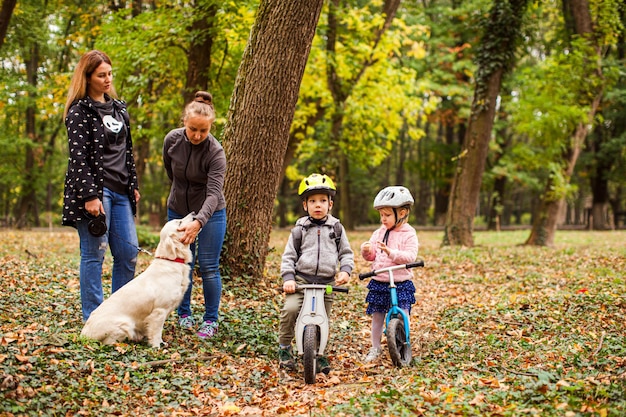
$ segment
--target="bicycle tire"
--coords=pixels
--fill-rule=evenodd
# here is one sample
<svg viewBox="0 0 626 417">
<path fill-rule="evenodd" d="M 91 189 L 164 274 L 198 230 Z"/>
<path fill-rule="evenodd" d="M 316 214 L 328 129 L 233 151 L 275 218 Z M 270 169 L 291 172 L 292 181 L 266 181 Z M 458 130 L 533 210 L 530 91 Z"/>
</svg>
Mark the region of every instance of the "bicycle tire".
<svg viewBox="0 0 626 417">
<path fill-rule="evenodd" d="M 386 332 L 387 334 L 387 343 L 391 359 L 394 365 L 399 368 L 409 365 L 412 359 L 411 345 L 406 342 L 406 336 L 403 319 L 398 318 L 394 318 L 389 321 Z"/>
<path fill-rule="evenodd" d="M 304 379 L 307 384 L 311 384 L 315 383 L 316 375 L 316 359 L 319 346 L 318 335 L 318 326 L 310 324 L 304 327 L 303 346 L 303 357 Z"/>
</svg>

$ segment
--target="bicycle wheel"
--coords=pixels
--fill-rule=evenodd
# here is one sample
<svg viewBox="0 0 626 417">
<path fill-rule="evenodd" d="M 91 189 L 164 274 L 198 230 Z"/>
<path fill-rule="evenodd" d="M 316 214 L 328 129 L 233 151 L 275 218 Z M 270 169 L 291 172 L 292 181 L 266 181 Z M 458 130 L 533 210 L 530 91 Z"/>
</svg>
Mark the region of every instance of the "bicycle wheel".
<svg viewBox="0 0 626 417">
<path fill-rule="evenodd" d="M 390 320 L 386 331 L 387 335 L 387 343 L 391 359 L 394 365 L 399 368 L 406 366 L 411 362 L 412 354 L 410 344 L 407 343 L 403 320 L 399 318 L 395 318 Z"/>
<path fill-rule="evenodd" d="M 305 325 L 303 341 L 303 357 L 304 377 L 306 384 L 311 384 L 315 383 L 316 375 L 316 359 L 319 346 L 318 335 L 318 326 L 310 324 L 306 326 Z"/>
</svg>

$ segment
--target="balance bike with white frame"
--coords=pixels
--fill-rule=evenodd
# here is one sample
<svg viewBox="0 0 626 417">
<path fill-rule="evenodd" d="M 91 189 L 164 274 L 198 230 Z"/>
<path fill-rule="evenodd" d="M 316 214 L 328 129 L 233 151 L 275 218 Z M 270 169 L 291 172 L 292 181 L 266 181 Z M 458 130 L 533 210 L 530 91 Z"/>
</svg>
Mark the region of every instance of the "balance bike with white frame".
<svg viewBox="0 0 626 417">
<path fill-rule="evenodd" d="M 315 383 L 317 368 L 317 361 L 319 356 L 323 356 L 328 341 L 329 329 L 329 321 L 324 302 L 324 295 L 330 294 L 334 291 L 348 293 L 347 288 L 321 284 L 300 284 L 296 286 L 296 291 L 302 291 L 304 295 L 302 306 L 296 323 L 295 330 L 296 346 L 298 354 L 302 356 L 305 383 L 310 384 Z"/>
</svg>

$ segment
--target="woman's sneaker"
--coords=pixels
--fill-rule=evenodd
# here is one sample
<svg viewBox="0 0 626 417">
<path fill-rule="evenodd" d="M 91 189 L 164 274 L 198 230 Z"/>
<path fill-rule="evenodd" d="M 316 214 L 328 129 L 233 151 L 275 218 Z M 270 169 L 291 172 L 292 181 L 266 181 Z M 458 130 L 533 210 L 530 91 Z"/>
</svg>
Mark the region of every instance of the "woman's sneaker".
<svg viewBox="0 0 626 417">
<path fill-rule="evenodd" d="M 292 347 L 290 346 L 286 348 L 279 348 L 278 357 L 279 355 L 279 364 L 280 368 L 285 368 L 291 370 L 295 370 L 296 367 L 294 358 L 292 352 Z"/>
<path fill-rule="evenodd" d="M 383 349 L 379 348 L 371 347 L 367 355 L 364 360 L 366 363 L 375 361 L 376 360 L 382 355 L 382 350 Z"/>
<path fill-rule="evenodd" d="M 197 332 L 197 336 L 202 339 L 215 337 L 214 336 L 217 334 L 218 330 L 218 324 L 215 322 L 208 321 L 204 321 Z"/>
<path fill-rule="evenodd" d="M 180 327 L 185 330 L 192 330 L 195 326 L 195 322 L 192 316 L 188 315 L 184 315 L 180 317 L 178 322 Z"/>
</svg>

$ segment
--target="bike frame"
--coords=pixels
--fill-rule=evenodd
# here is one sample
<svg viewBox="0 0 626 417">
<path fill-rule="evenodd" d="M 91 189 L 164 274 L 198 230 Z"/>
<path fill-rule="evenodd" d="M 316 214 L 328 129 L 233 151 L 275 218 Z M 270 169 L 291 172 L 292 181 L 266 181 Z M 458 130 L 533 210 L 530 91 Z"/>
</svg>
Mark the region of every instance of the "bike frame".
<svg viewBox="0 0 626 417">
<path fill-rule="evenodd" d="M 399 265 L 394 265 L 365 273 L 359 274 L 359 279 L 361 280 L 375 276 L 385 272 L 387 272 L 389 276 L 389 285 L 391 305 L 385 317 L 385 327 L 384 332 L 389 338 L 389 324 L 393 319 L 402 318 L 405 336 L 405 343 L 409 353 L 411 351 L 409 318 L 408 313 L 398 307 L 397 287 L 394 280 L 393 272 L 402 269 L 410 269 L 416 267 L 423 267 L 425 263 L 421 260 L 416 262 Z M 394 360 L 392 356 L 392 361 Z"/>
<path fill-rule="evenodd" d="M 391 302 L 391 306 L 386 316 L 385 323 L 385 334 L 387 334 L 387 330 L 390 320 L 399 316 L 402 316 L 405 331 L 406 339 L 406 343 L 410 348 L 410 333 L 409 318 L 406 312 L 400 308 L 398 306 L 397 289 L 394 281 L 393 274 L 393 270 L 398 269 L 402 269 L 406 267 L 402 265 L 397 268 L 389 268 L 389 283 Z"/>
<path fill-rule="evenodd" d="M 304 331 L 305 327 L 310 324 L 316 325 L 319 329 L 320 338 L 318 351 L 318 355 L 323 355 L 325 349 L 328 341 L 329 327 L 328 317 L 324 302 L 324 297 L 326 293 L 332 292 L 332 287 L 328 285 L 314 284 L 299 284 L 296 289 L 303 291 L 304 295 L 302 306 L 296 322 L 295 335 L 298 354 L 302 355 L 304 351 L 303 345 Z"/>
</svg>

